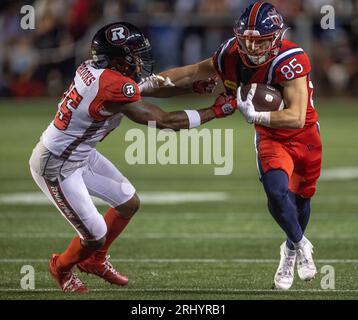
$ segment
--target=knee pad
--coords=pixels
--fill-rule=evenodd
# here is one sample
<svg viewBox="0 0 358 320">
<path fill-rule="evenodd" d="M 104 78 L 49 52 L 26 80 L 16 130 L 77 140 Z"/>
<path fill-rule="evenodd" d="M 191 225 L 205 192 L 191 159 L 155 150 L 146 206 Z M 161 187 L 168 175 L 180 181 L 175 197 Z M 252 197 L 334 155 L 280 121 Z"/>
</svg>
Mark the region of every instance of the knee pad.
<svg viewBox="0 0 358 320">
<path fill-rule="evenodd" d="M 131 198 L 131 204 L 130 206 L 132 213 L 133 216 L 139 209 L 140 205 L 140 200 L 137 194 L 133 194 L 135 195 Z"/>
<path fill-rule="evenodd" d="M 272 190 L 267 193 L 267 197 L 268 196 L 271 203 L 276 204 L 276 205 L 281 203 L 283 201 L 288 197 L 288 192 L 287 190 L 283 190 L 277 189 L 279 190 Z"/>
<path fill-rule="evenodd" d="M 104 244 L 106 240 L 106 236 L 103 237 L 97 240 L 91 240 L 81 239 L 81 245 L 89 250 L 94 251 L 100 249 Z"/>
<path fill-rule="evenodd" d="M 140 200 L 137 194 L 134 194 L 132 198 L 125 203 L 117 207 L 116 208 L 119 214 L 122 218 L 129 219 L 137 212 L 140 206 Z"/>
<path fill-rule="evenodd" d="M 268 207 L 270 212 L 278 214 L 279 213 L 287 206 L 287 201 L 291 202 L 290 201 L 288 193 L 288 192 L 289 191 L 282 188 L 276 188 L 278 189 L 274 189 L 266 190 L 266 191 L 268 202 Z"/>
<path fill-rule="evenodd" d="M 288 197 L 288 176 L 284 171 L 280 170 L 273 170 L 267 172 L 263 177 L 262 181 L 269 201 L 273 206 L 278 205 Z"/>
</svg>

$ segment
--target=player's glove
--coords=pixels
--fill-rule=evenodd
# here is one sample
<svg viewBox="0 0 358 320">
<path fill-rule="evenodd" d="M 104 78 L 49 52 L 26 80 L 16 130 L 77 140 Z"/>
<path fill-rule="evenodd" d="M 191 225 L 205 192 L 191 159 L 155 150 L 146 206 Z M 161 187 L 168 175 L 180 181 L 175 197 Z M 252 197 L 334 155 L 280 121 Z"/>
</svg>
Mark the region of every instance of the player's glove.
<svg viewBox="0 0 358 320">
<path fill-rule="evenodd" d="M 241 87 L 239 87 L 237 91 L 237 107 L 248 123 L 252 124 L 253 123 L 268 126 L 270 125 L 270 112 L 258 112 L 256 111 L 254 106 L 252 100 L 254 96 L 256 88 L 251 88 L 248 93 L 247 95 L 247 99 L 243 102 L 241 95 Z"/>
<path fill-rule="evenodd" d="M 215 89 L 218 83 L 217 80 L 216 76 L 215 78 L 209 78 L 206 80 L 200 80 L 193 82 L 192 87 L 194 92 L 200 94 L 208 93 L 212 93 Z"/>
<path fill-rule="evenodd" d="M 141 79 L 140 83 L 138 84 L 141 94 L 146 93 L 146 94 L 150 94 L 153 90 L 153 89 L 165 87 L 172 87 L 176 86 L 172 82 L 170 78 L 168 77 L 165 78 L 159 75 L 158 75 L 153 74 L 149 76 Z"/>
<path fill-rule="evenodd" d="M 229 115 L 235 112 L 236 107 L 237 109 L 237 104 L 236 100 L 234 96 L 227 96 L 226 94 L 222 93 L 216 99 L 214 103 L 211 108 L 215 114 L 216 119 L 217 118 L 221 118 Z"/>
</svg>

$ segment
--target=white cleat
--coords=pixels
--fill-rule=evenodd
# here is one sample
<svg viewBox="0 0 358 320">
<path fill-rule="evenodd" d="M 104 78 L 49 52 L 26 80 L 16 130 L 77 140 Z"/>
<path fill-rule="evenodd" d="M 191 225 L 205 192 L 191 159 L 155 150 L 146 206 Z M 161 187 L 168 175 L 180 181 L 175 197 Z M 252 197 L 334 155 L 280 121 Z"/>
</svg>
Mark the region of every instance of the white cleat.
<svg viewBox="0 0 358 320">
<path fill-rule="evenodd" d="M 292 285 L 294 278 L 294 269 L 296 258 L 296 250 L 290 250 L 287 246 L 285 241 L 280 247 L 280 263 L 274 277 L 274 284 L 276 289 L 285 290 L 289 290 Z"/>
<path fill-rule="evenodd" d="M 301 280 L 308 281 L 310 281 L 315 278 L 315 276 L 317 272 L 317 270 L 312 257 L 313 250 L 313 246 L 309 240 L 307 238 L 303 237 L 303 238 L 299 243 L 295 244 L 297 259 L 297 268 L 298 274 Z"/>
</svg>

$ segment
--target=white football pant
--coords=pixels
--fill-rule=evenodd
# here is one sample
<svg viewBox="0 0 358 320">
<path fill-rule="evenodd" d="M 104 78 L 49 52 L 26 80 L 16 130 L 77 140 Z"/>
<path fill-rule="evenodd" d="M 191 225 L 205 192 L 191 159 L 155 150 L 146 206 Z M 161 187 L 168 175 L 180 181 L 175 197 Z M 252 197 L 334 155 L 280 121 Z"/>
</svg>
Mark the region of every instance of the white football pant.
<svg viewBox="0 0 358 320">
<path fill-rule="evenodd" d="M 75 229 L 80 237 L 87 240 L 98 240 L 105 236 L 107 231 L 106 224 L 103 217 L 98 211 L 93 202 L 90 196 L 95 196 L 107 202 L 110 206 L 115 208 L 131 199 L 135 193 L 135 189 L 125 176 L 107 159 L 96 150 L 94 149 L 87 160 L 82 167 L 74 169 L 73 173 L 64 178 L 55 179 L 49 180 L 40 175 L 33 165 L 38 157 L 35 149 L 30 161 L 31 172 L 34 179 L 40 188 Z"/>
</svg>

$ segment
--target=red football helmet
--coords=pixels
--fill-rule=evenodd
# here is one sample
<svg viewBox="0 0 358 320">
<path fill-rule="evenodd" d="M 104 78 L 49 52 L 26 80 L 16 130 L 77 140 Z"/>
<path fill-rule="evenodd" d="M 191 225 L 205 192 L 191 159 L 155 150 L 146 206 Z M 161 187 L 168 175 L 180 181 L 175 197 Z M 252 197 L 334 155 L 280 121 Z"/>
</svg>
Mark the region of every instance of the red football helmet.
<svg viewBox="0 0 358 320">
<path fill-rule="evenodd" d="M 234 29 L 234 33 L 238 43 L 238 50 L 244 64 L 251 68 L 263 66 L 273 60 L 277 55 L 279 51 L 284 33 L 288 29 L 284 27 L 283 18 L 277 11 L 273 5 L 269 3 L 258 1 L 248 7 L 237 21 Z"/>
</svg>

